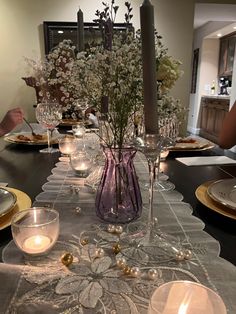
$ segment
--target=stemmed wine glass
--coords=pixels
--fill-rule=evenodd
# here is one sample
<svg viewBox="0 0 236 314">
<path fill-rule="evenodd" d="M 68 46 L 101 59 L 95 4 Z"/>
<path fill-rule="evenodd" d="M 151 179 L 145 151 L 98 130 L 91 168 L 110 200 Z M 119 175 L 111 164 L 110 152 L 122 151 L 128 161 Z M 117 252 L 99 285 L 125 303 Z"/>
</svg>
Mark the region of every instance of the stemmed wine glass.
<svg viewBox="0 0 236 314">
<path fill-rule="evenodd" d="M 58 152 L 58 149 L 53 148 L 51 147 L 51 143 L 52 133 L 55 128 L 60 122 L 62 118 L 62 109 L 60 105 L 56 102 L 51 101 L 49 102 L 43 102 L 38 104 L 36 108 L 36 118 L 40 125 L 41 124 L 44 128 L 48 129 L 47 130 L 48 147 L 39 151 L 42 153 L 51 153 Z"/>
<path fill-rule="evenodd" d="M 137 137 L 135 140 L 135 146 L 144 154 L 147 159 L 148 163 L 149 175 L 149 204 L 148 221 L 147 226 L 146 233 L 143 238 L 144 244 L 149 244 L 153 242 L 155 236 L 153 230 L 154 232 L 154 226 L 153 203 L 153 187 L 155 176 L 155 172 L 156 162 L 157 158 L 159 158 L 164 139 L 163 138 L 160 134 L 147 134 L 142 137 Z"/>
<path fill-rule="evenodd" d="M 166 252 L 179 256 L 182 252 L 179 246 L 173 237 L 169 235 L 162 232 L 158 227 L 158 223 L 156 218 L 154 218 L 153 203 L 153 188 L 155 176 L 156 161 L 160 156 L 162 148 L 166 146 L 170 142 L 166 138 L 159 134 L 147 134 L 142 137 L 137 137 L 134 143 L 135 147 L 144 154 L 148 162 L 149 174 L 149 199 L 148 220 L 142 228 L 143 229 L 137 233 L 139 234 L 134 234 L 130 237 L 136 238 L 139 242 L 138 246 L 153 246 L 157 247 Z"/>
</svg>

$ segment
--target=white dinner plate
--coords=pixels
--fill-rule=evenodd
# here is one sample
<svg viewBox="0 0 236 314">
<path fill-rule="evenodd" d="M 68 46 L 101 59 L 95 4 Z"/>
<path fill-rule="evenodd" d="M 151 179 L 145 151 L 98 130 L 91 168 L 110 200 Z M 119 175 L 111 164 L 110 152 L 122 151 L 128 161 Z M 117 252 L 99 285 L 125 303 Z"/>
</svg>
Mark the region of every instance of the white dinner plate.
<svg viewBox="0 0 236 314">
<path fill-rule="evenodd" d="M 16 200 L 17 200 L 16 196 L 14 193 L 7 190 L 3 188 L 0 188 L 0 217 L 2 217 L 7 214 L 7 213 L 11 211 L 11 210 L 14 206 L 16 204 Z"/>
<path fill-rule="evenodd" d="M 208 187 L 207 192 L 210 197 L 214 200 L 232 209 L 236 209 L 236 178 L 231 178 L 233 179 L 225 179 L 214 182 Z"/>
<path fill-rule="evenodd" d="M 8 142 L 16 144 L 33 145 L 47 145 L 47 135 L 46 133 L 42 134 L 40 134 L 42 137 L 40 139 L 34 138 L 30 132 L 22 132 L 18 133 L 10 133 L 4 136 L 4 140 Z M 54 134 L 51 140 L 51 144 L 55 144 L 58 143 L 58 134 L 56 137 Z"/>
</svg>

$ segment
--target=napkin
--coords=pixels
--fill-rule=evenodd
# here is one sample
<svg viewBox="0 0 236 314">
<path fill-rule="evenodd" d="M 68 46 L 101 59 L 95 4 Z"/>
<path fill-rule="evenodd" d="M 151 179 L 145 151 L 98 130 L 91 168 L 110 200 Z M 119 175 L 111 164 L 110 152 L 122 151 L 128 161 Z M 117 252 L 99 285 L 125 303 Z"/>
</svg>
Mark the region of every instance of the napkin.
<svg viewBox="0 0 236 314">
<path fill-rule="evenodd" d="M 196 157 L 190 157 L 176 158 L 176 160 L 188 166 L 192 166 L 211 165 L 232 164 L 236 164 L 236 160 L 234 160 L 225 156 L 200 156 Z"/>
</svg>

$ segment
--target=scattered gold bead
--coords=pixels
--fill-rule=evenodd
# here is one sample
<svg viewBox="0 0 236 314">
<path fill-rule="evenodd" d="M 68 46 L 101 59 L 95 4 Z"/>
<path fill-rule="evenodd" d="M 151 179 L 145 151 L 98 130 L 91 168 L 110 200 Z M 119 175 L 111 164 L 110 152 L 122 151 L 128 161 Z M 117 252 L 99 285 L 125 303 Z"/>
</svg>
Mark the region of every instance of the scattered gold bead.
<svg viewBox="0 0 236 314">
<path fill-rule="evenodd" d="M 119 258 L 118 258 L 116 262 L 117 266 L 122 269 L 126 266 L 126 259 L 123 257 Z"/>
<path fill-rule="evenodd" d="M 123 227 L 119 225 L 120 226 L 116 226 L 115 229 L 115 233 L 120 234 L 123 232 Z"/>
<path fill-rule="evenodd" d="M 105 253 L 103 249 L 104 248 L 97 248 L 95 252 L 95 256 L 99 258 L 103 257 Z"/>
<path fill-rule="evenodd" d="M 123 272 L 125 275 L 129 275 L 131 270 L 131 266 L 130 268 L 128 265 L 126 265 L 123 270 Z"/>
<path fill-rule="evenodd" d="M 175 258 L 177 261 L 181 261 L 185 259 L 185 253 L 184 255 L 183 251 L 178 251 L 175 256 Z"/>
<path fill-rule="evenodd" d="M 131 267 L 130 272 L 130 274 L 131 276 L 137 278 L 135 277 L 139 277 L 141 272 L 140 271 L 139 267 Z"/>
<path fill-rule="evenodd" d="M 73 260 L 73 256 L 72 254 L 67 252 L 68 253 L 63 254 L 61 257 L 61 261 L 63 265 L 68 266 L 72 264 Z"/>
<path fill-rule="evenodd" d="M 192 251 L 188 249 L 187 248 L 184 252 L 184 258 L 187 260 L 191 259 L 192 255 Z"/>
<path fill-rule="evenodd" d="M 109 224 L 107 228 L 107 231 L 110 233 L 114 233 L 115 231 L 115 226 L 110 224 Z"/>
<path fill-rule="evenodd" d="M 116 254 L 120 253 L 121 249 L 121 247 L 119 243 L 117 243 L 113 245 L 112 248 L 114 254 Z"/>
<path fill-rule="evenodd" d="M 149 269 L 148 272 L 148 278 L 152 280 L 153 280 L 157 277 L 157 273 L 158 274 L 156 269 Z"/>
<path fill-rule="evenodd" d="M 83 246 L 89 243 L 89 240 L 86 238 L 85 238 L 81 240 L 81 245 L 83 245 Z"/>
</svg>

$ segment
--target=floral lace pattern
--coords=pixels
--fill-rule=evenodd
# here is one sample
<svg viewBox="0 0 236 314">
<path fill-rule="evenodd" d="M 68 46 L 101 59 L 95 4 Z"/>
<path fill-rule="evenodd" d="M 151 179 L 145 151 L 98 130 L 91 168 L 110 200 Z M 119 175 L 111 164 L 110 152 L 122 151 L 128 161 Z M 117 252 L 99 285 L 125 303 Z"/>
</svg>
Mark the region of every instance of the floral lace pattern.
<svg viewBox="0 0 236 314">
<path fill-rule="evenodd" d="M 0 265 L 0 280 L 7 283 L 1 289 L 0 299 L 3 313 L 14 314 L 43 313 L 78 314 L 146 314 L 150 297 L 155 288 L 165 282 L 173 280 L 185 280 L 198 281 L 219 293 L 227 306 L 228 314 L 236 313 L 235 295 L 236 283 L 235 267 L 219 257 L 219 243 L 205 232 L 203 233 L 204 223 L 192 215 L 192 209 L 190 205 L 182 202 L 183 197 L 176 191 L 165 193 L 156 192 L 155 206 L 161 240 L 159 245 L 152 247 L 142 246 L 135 236 L 145 225 L 148 210 L 144 207 L 142 216 L 140 220 L 127 226 L 123 226 L 123 232 L 119 235 L 107 232 L 107 226 L 98 221 L 94 213 L 94 193 L 83 184 L 83 180 L 71 176 L 70 167 L 66 161 L 59 161 L 53 170 L 41 193 L 37 196 L 35 206 L 49 205 L 57 209 L 60 214 L 61 235 L 57 243 L 50 253 L 44 258 L 25 259 L 22 255 L 18 257 L 19 250 L 10 243 L 3 253 L 3 259 L 6 264 Z M 117 260 L 124 257 L 130 267 L 139 267 L 141 274 L 136 277 L 125 274 L 117 265 Z M 193 255 L 191 259 L 177 262 L 173 256 L 172 247 L 176 248 L 180 246 L 192 251 Z M 136 168 L 140 180 L 145 180 L 147 171 L 145 163 L 139 153 L 136 158 Z M 68 268 L 61 263 L 61 257 L 66 251 L 74 255 L 74 262 Z M 122 249 L 115 255 L 111 247 L 118 241 Z M 74 194 L 70 189 L 71 184 L 80 186 L 80 194 Z M 152 267 L 156 270 L 156 277 L 151 279 L 147 276 L 148 272 Z M 103 248 L 105 254 L 97 258 L 96 248 Z M 147 203 L 146 195 L 143 193 L 143 203 Z M 165 246 L 164 240 L 168 240 L 169 246 Z M 79 205 L 82 209 L 78 214 L 77 209 Z M 84 246 L 80 243 L 89 243 Z"/>
<path fill-rule="evenodd" d="M 157 274 L 153 281 L 147 277 L 147 272 L 150 267 L 144 266 L 140 267 L 141 273 L 139 277 L 135 278 L 125 275 L 122 270 L 117 267 L 116 260 L 121 255 L 113 255 L 105 243 L 105 255 L 101 257 L 96 257 L 96 251 L 97 245 L 93 244 L 88 244 L 82 247 L 79 243 L 81 238 L 75 237 L 69 242 L 63 242 L 46 257 L 28 259 L 26 262 L 29 265 L 24 268 L 23 279 L 32 285 L 30 290 L 18 297 L 9 309 L 9 313 L 16 313 L 26 307 L 35 304 L 42 307 L 46 305 L 58 313 L 146 313 L 150 296 L 155 288 L 167 281 L 182 279 L 195 281 L 199 280 L 190 272 L 177 267 L 160 266 L 156 267 Z M 74 261 L 67 269 L 60 261 L 59 256 L 65 249 L 72 251 L 75 257 Z M 134 256 L 132 250 L 128 253 L 125 253 L 127 258 Z M 112 239 L 108 233 L 107 244 Z"/>
</svg>

